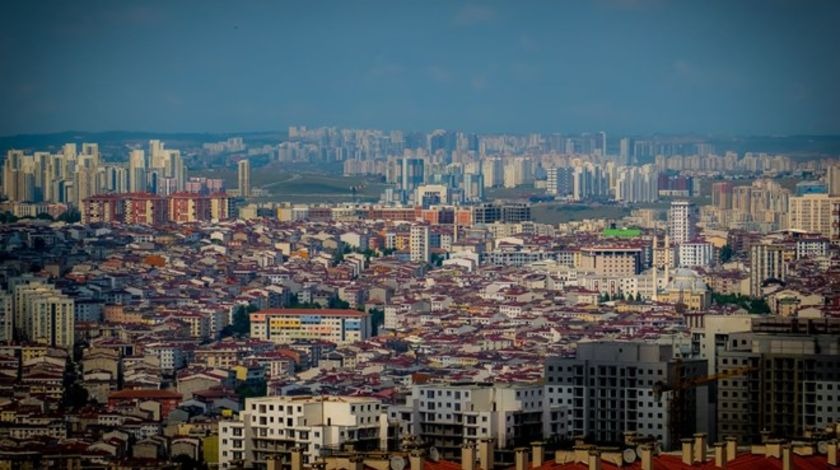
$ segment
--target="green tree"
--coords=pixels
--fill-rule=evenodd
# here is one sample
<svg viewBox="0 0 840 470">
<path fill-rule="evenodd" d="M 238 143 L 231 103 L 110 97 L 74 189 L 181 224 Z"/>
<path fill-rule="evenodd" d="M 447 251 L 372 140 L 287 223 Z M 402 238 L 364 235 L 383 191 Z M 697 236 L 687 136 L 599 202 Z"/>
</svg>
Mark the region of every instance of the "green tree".
<svg viewBox="0 0 840 470">
<path fill-rule="evenodd" d="M 369 310 L 369 313 L 371 317 L 372 335 L 377 336 L 380 328 L 384 325 L 384 310 L 374 308 Z"/>
<path fill-rule="evenodd" d="M 725 263 L 727 262 L 732 258 L 733 254 L 733 250 L 731 246 L 727 244 L 721 248 L 719 255 L 719 258 L 721 263 Z"/>
<path fill-rule="evenodd" d="M 233 320 L 232 324 L 227 326 L 222 330 L 221 335 L 222 337 L 233 336 L 247 336 L 250 332 L 250 314 L 259 310 L 256 306 L 250 304 L 246 306 L 242 305 L 238 306 L 233 315 Z"/>
<path fill-rule="evenodd" d="M 350 309 L 350 303 L 335 297 L 329 299 L 328 308 L 333 309 Z"/>
<path fill-rule="evenodd" d="M 59 218 L 55 219 L 61 221 L 68 223 L 76 223 L 81 221 L 81 214 L 79 210 L 74 208 L 69 208 L 69 209 L 57 217 Z"/>
</svg>

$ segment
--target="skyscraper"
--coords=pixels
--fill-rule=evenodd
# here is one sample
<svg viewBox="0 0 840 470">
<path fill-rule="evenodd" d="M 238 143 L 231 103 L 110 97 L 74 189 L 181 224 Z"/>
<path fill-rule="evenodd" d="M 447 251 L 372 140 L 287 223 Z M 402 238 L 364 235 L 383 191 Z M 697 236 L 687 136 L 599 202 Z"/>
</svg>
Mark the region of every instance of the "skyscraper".
<svg viewBox="0 0 840 470">
<path fill-rule="evenodd" d="M 400 189 L 409 193 L 413 191 L 418 186 L 423 184 L 425 179 L 424 172 L 424 160 L 421 158 L 409 158 L 408 157 L 400 159 L 398 181 Z"/>
<path fill-rule="evenodd" d="M 672 201 L 668 215 L 668 222 L 671 240 L 677 245 L 691 241 L 696 237 L 697 233 L 696 225 L 698 218 L 698 210 L 694 203 L 687 201 Z"/>
<path fill-rule="evenodd" d="M 249 160 L 243 159 L 238 162 L 238 188 L 240 197 L 251 197 L 251 169 Z"/>
<path fill-rule="evenodd" d="M 140 149 L 135 149 L 130 152 L 129 161 L 129 192 L 143 192 L 147 190 L 146 181 L 146 167 L 144 151 Z"/>
<path fill-rule="evenodd" d="M 619 153 L 620 159 L 622 164 L 626 164 L 631 163 L 630 159 L 631 155 L 630 151 L 631 147 L 630 139 L 625 137 L 620 140 L 619 149 Z"/>
<path fill-rule="evenodd" d="M 840 164 L 833 164 L 828 168 L 826 178 L 826 182 L 829 196 L 840 196 Z"/>
<path fill-rule="evenodd" d="M 733 183 L 726 181 L 722 182 L 713 183 L 711 193 L 712 201 L 712 205 L 720 209 L 731 209 L 733 205 Z"/>
</svg>

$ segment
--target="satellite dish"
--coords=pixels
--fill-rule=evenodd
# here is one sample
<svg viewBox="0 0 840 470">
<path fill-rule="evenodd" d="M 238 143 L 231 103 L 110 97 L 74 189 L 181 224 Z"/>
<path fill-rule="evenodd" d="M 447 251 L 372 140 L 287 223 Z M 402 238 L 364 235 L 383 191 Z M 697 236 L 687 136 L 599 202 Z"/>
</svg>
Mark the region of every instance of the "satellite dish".
<svg viewBox="0 0 840 470">
<path fill-rule="evenodd" d="M 395 456 L 390 459 L 390 469 L 393 470 L 402 470 L 404 469 L 406 465 L 405 461 L 402 457 L 398 456 Z"/>
<path fill-rule="evenodd" d="M 624 462 L 628 464 L 632 463 L 636 460 L 637 454 L 635 450 L 631 448 L 628 448 L 623 451 L 622 456 Z"/>
<path fill-rule="evenodd" d="M 440 457 L 439 452 L 436 447 L 432 447 L 429 451 L 429 456 L 432 461 L 438 461 Z"/>
<path fill-rule="evenodd" d="M 825 441 L 819 441 L 817 446 L 818 448 L 818 453 L 821 454 L 827 454 L 828 452 L 828 443 Z"/>
</svg>

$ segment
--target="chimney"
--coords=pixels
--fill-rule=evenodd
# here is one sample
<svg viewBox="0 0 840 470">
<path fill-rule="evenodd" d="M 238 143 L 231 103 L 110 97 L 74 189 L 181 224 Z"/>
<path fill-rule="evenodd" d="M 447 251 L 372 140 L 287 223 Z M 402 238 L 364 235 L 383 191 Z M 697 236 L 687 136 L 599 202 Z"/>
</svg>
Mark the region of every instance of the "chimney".
<svg viewBox="0 0 840 470">
<path fill-rule="evenodd" d="M 706 443 L 707 433 L 695 433 L 694 436 L 694 461 L 699 462 L 704 462 L 706 455 Z"/>
<path fill-rule="evenodd" d="M 297 446 L 292 449 L 291 454 L 291 470 L 303 470 L 303 447 Z"/>
<path fill-rule="evenodd" d="M 782 470 L 793 470 L 793 464 L 792 466 L 793 456 L 792 447 L 790 443 L 786 443 L 781 446 L 782 458 Z"/>
<path fill-rule="evenodd" d="M 364 459 L 362 455 L 355 454 L 351 456 L 349 460 L 350 462 L 350 470 L 364 470 Z"/>
<path fill-rule="evenodd" d="M 424 470 L 424 461 L 422 451 L 418 450 L 412 450 L 409 456 L 410 470 Z"/>
<path fill-rule="evenodd" d="M 475 464 L 476 458 L 475 447 L 474 443 L 470 442 L 465 442 L 461 448 L 461 466 L 462 470 L 475 470 Z"/>
<path fill-rule="evenodd" d="M 591 449 L 589 452 L 588 466 L 588 470 L 601 470 L 601 452 L 595 449 Z"/>
<path fill-rule="evenodd" d="M 532 449 L 532 467 L 536 468 L 542 466 L 545 460 L 545 454 L 544 443 L 541 441 L 536 441 L 531 443 Z"/>
<path fill-rule="evenodd" d="M 714 448 L 715 467 L 724 468 L 728 462 L 727 457 L 727 445 L 723 442 L 717 442 L 713 444 Z"/>
<path fill-rule="evenodd" d="M 528 448 L 523 447 L 515 448 L 515 470 L 529 470 L 530 467 L 529 464 Z"/>
<path fill-rule="evenodd" d="M 493 470 L 494 466 L 495 449 L 493 438 L 483 438 L 479 440 L 478 449 L 478 455 L 480 468 L 483 470 Z"/>
<path fill-rule="evenodd" d="M 681 441 L 681 451 L 682 463 L 689 466 L 692 464 L 694 456 L 693 455 L 693 444 L 694 440 L 691 438 L 682 438 Z"/>
<path fill-rule="evenodd" d="M 653 470 L 653 447 L 649 444 L 645 444 L 641 446 L 641 453 L 640 457 L 641 463 L 641 470 Z"/>
<path fill-rule="evenodd" d="M 725 439 L 727 448 L 726 451 L 727 462 L 730 462 L 736 458 L 737 450 L 737 437 L 731 436 L 727 436 Z"/>
<path fill-rule="evenodd" d="M 765 445 L 765 455 L 768 457 L 772 457 L 780 459 L 782 458 L 782 454 L 781 450 L 782 444 L 785 441 L 781 439 L 768 439 Z"/>
<path fill-rule="evenodd" d="M 837 454 L 838 446 L 838 441 L 835 439 L 828 442 L 827 451 L 827 463 L 831 466 L 838 466 L 838 458 Z"/>
<path fill-rule="evenodd" d="M 266 460 L 266 470 L 281 470 L 282 466 L 281 464 L 278 456 L 271 456 L 273 457 L 268 457 Z"/>
</svg>

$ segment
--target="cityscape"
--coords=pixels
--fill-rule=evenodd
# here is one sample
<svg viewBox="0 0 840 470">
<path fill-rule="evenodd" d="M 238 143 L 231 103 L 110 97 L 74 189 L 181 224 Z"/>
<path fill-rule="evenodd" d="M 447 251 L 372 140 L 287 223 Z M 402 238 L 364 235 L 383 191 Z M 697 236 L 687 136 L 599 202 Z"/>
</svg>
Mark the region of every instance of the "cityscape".
<svg viewBox="0 0 840 470">
<path fill-rule="evenodd" d="M 840 437 L 840 122 L 820 104 L 786 105 L 785 120 L 743 96 L 743 108 L 704 113 L 701 92 L 682 124 L 673 124 L 667 97 L 649 104 L 664 116 L 638 106 L 603 114 L 557 106 L 557 121 L 536 109 L 511 121 L 508 93 L 532 104 L 570 97 L 543 92 L 536 71 L 470 79 L 470 94 L 496 90 L 471 112 L 461 110 L 464 88 L 450 96 L 451 114 L 434 99 L 404 102 L 390 94 L 390 82 L 401 82 L 412 97 L 454 86 L 461 69 L 435 65 L 422 80 L 370 57 L 376 71 L 358 78 L 340 56 L 285 59 L 296 95 L 277 95 L 272 84 L 253 97 L 247 89 L 261 82 L 219 69 L 227 84 L 211 90 L 191 82 L 207 105 L 156 105 L 157 90 L 176 90 L 182 71 L 206 66 L 176 52 L 190 46 L 217 50 L 219 64 L 242 59 L 257 34 L 261 67 L 283 49 L 263 39 L 286 39 L 305 56 L 323 52 L 317 39 L 294 36 L 298 29 L 348 25 L 348 49 L 403 25 L 395 46 L 411 57 L 433 50 L 441 63 L 449 57 L 431 37 L 412 44 L 418 20 L 452 15 L 431 28 L 461 54 L 514 43 L 517 56 L 540 55 L 563 34 L 539 17 L 570 17 L 603 30 L 608 20 L 644 25 L 649 16 L 671 15 L 719 25 L 722 36 L 731 33 L 724 2 L 697 6 L 686 2 L 429 3 L 430 13 L 409 2 L 354 4 L 199 4 L 184 1 L 170 4 L 88 2 L 92 21 L 109 20 L 93 30 L 68 5 L 46 2 L 48 31 L 42 39 L 27 38 L 10 20 L 29 26 L 45 12 L 15 1 L 0 38 L 25 49 L 0 47 L 0 62 L 34 70 L 84 56 L 94 40 L 103 61 L 119 69 L 149 51 L 177 50 L 160 61 L 174 75 L 126 77 L 133 91 L 113 89 L 104 70 L 67 90 L 51 84 L 62 116 L 42 115 L 42 96 L 16 84 L 19 70 L 0 80 L 0 99 L 8 115 L 0 119 L 0 422 L 0 467 L 11 469 L 192 469 L 314 470 L 837 469 Z M 770 4 L 737 47 L 774 64 L 805 53 L 810 37 L 779 51 L 757 29 L 787 19 L 793 27 L 834 24 L 840 16 L 836 3 Z M 322 88 L 321 62 L 331 60 L 348 75 L 346 88 Z M 742 83 L 693 68 L 679 80 L 708 82 L 723 91 Z M 134 113 L 111 112 L 116 91 L 145 97 L 148 107 L 129 97 Z M 180 41 L 135 45 L 128 36 L 138 31 L 177 37 Z M 828 61 L 807 71 L 840 79 L 840 70 Z M 272 100 L 284 111 L 265 120 L 258 103 Z M 814 77 L 796 85 L 815 95 L 827 90 Z M 840 45 L 833 28 L 812 33 L 828 45 Z M 615 81 L 610 86 L 630 95 L 645 86 Z M 643 45 L 656 34 L 646 29 L 626 41 Z M 89 110 L 70 105 L 95 90 Z M 373 14 L 394 23 L 367 30 Z M 679 38 L 680 47 L 689 50 L 706 40 Z M 731 15 L 757 4 L 736 0 Z M 824 103 L 838 104 L 835 81 Z M 270 19 L 282 30 L 261 37 Z M 46 44 L 55 36 L 67 35 L 67 44 Z M 515 74 L 535 81 L 523 89 Z M 577 83 L 583 95 L 597 85 Z M 297 82 L 310 78 L 317 93 Z M 61 17 L 78 22 L 62 30 Z"/>
</svg>

